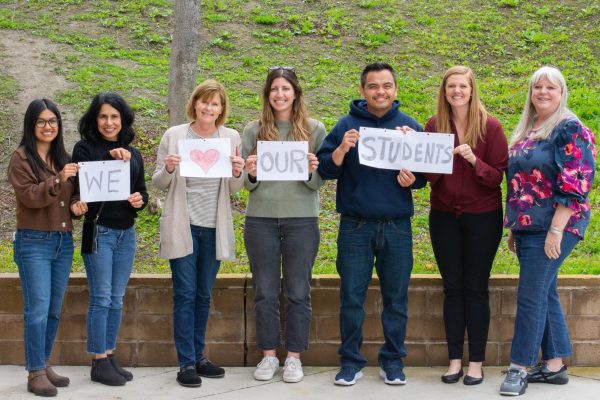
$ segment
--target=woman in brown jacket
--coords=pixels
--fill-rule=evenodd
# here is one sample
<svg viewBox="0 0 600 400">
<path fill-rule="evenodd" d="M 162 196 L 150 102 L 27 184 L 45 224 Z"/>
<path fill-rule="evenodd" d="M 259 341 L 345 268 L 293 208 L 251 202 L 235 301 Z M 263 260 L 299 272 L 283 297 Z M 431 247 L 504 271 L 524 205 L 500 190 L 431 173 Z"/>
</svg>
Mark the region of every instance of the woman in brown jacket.
<svg viewBox="0 0 600 400">
<path fill-rule="evenodd" d="M 31 102 L 25 114 L 23 135 L 19 146 L 12 156 L 8 171 L 8 178 L 14 189 L 17 203 L 17 229 L 14 242 L 14 259 L 18 267 L 23 292 L 24 310 L 24 333 L 25 365 L 29 373 L 27 390 L 41 396 L 55 396 L 59 387 L 68 386 L 69 378 L 58 375 L 48 364 L 58 325 L 62 302 L 67 285 L 73 258 L 72 217 L 79 217 L 87 211 L 87 205 L 81 202 L 71 179 L 78 172 L 78 165 L 70 162 L 70 157 L 64 148 L 62 124 L 57 106 L 48 99 L 39 99 Z"/>
</svg>

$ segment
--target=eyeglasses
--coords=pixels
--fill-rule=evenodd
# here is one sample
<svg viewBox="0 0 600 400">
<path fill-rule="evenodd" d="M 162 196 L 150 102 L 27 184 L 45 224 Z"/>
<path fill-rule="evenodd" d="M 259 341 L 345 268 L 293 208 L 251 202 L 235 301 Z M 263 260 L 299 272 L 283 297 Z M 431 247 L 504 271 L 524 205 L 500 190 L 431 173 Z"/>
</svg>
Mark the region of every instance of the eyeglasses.
<svg viewBox="0 0 600 400">
<path fill-rule="evenodd" d="M 47 120 L 41 119 L 37 119 L 35 123 L 35 126 L 39 128 L 43 128 L 48 124 L 49 126 L 54 128 L 58 126 L 59 120 L 55 118 L 54 118 Z"/>
<path fill-rule="evenodd" d="M 268 69 L 269 72 L 276 70 L 283 70 L 293 72 L 295 73 L 295 68 L 290 66 L 272 66 L 268 67 Z"/>
</svg>

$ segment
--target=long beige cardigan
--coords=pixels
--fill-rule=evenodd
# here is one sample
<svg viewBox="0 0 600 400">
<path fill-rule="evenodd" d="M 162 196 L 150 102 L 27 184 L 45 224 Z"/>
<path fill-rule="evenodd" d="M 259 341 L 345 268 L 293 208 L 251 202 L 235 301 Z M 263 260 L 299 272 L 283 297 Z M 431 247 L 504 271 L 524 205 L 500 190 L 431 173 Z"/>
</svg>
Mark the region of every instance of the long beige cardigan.
<svg viewBox="0 0 600 400">
<path fill-rule="evenodd" d="M 156 164 L 156 168 L 153 174 L 152 183 L 159 189 L 167 192 L 160 221 L 160 257 L 167 259 L 173 259 L 183 257 L 193 252 L 193 248 L 186 194 L 186 178 L 179 175 L 179 167 L 172 173 L 167 172 L 164 165 L 164 159 L 167 154 L 178 154 L 178 140 L 186 139 L 189 123 L 169 128 L 162 137 L 159 147 Z M 216 232 L 216 259 L 221 260 L 235 260 L 235 240 L 230 200 L 230 193 L 234 193 L 241 189 L 243 182 L 242 175 L 238 178 L 222 178 L 220 182 L 217 205 Z M 218 138 L 230 138 L 232 154 L 236 154 L 236 148 L 239 148 L 241 142 L 239 134 L 235 130 L 220 126 L 218 132 Z"/>
</svg>

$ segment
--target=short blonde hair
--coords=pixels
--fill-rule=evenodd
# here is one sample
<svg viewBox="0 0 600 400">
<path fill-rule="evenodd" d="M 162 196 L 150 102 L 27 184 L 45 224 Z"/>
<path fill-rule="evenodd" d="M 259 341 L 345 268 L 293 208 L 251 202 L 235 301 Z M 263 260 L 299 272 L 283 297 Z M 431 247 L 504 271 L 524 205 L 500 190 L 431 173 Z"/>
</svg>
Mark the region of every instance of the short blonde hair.
<svg viewBox="0 0 600 400">
<path fill-rule="evenodd" d="M 188 100 L 186 112 L 188 118 L 193 121 L 197 118 L 195 107 L 196 103 L 199 99 L 206 100 L 212 98 L 215 94 L 219 95 L 222 108 L 222 112 L 214 123 L 218 126 L 225 124 L 228 113 L 228 100 L 225 88 L 223 85 L 215 80 L 209 79 L 197 86 Z"/>
</svg>

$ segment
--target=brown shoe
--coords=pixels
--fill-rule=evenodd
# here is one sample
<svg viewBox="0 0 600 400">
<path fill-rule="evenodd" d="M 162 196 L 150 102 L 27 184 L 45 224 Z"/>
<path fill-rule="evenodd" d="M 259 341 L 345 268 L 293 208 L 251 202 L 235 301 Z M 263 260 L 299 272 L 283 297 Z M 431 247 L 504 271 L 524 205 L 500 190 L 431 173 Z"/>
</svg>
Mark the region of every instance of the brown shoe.
<svg viewBox="0 0 600 400">
<path fill-rule="evenodd" d="M 29 374 L 28 379 L 27 390 L 33 393 L 38 396 L 48 397 L 52 397 L 57 395 L 57 390 L 55 386 L 48 380 L 45 369 L 42 370 L 32 371 Z"/>
<path fill-rule="evenodd" d="M 59 375 L 53 370 L 51 366 L 47 366 L 46 369 L 46 375 L 49 381 L 56 387 L 66 387 L 69 385 L 70 381 L 69 377 Z"/>
</svg>

